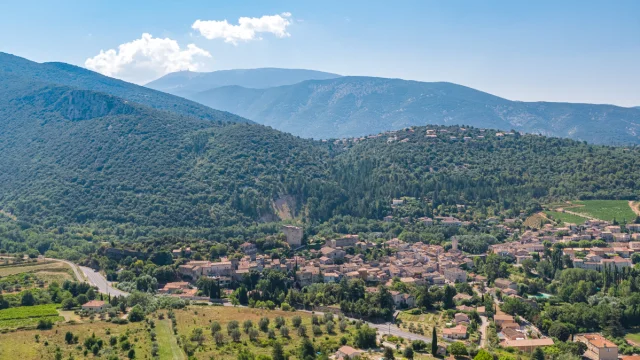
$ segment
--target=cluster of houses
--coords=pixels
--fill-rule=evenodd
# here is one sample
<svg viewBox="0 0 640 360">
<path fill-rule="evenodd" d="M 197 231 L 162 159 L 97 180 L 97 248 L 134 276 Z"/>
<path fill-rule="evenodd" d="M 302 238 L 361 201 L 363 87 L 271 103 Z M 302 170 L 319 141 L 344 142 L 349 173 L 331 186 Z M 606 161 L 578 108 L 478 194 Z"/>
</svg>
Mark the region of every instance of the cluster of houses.
<svg viewBox="0 0 640 360">
<path fill-rule="evenodd" d="M 384 256 L 378 260 L 368 261 L 360 254 L 348 249 L 358 249 L 363 250 L 380 245 L 360 240 L 358 235 L 345 235 L 339 238 L 329 240 L 318 250 L 311 250 L 311 259 L 298 256 L 286 259 L 273 259 L 267 256 L 258 255 L 255 245 L 251 243 L 242 244 L 241 249 L 245 255 L 242 259 L 222 258 L 219 262 L 205 261 L 191 261 L 178 267 L 178 271 L 182 277 L 194 279 L 204 276 L 216 279 L 221 286 L 228 286 L 232 281 L 241 279 L 243 275 L 252 271 L 261 271 L 268 269 L 287 271 L 296 269 L 297 282 L 301 287 L 320 282 L 328 283 L 339 282 L 343 279 L 361 279 L 370 284 L 390 285 L 395 277 L 405 284 L 418 285 L 443 285 L 447 283 L 466 282 L 468 273 L 463 269 L 473 267 L 473 261 L 459 250 L 456 238 L 452 239 L 452 248 L 446 252 L 442 246 L 430 245 L 419 242 L 410 244 L 396 238 L 385 242 L 382 246 L 395 250 L 393 256 Z M 159 292 L 184 296 L 190 292 L 186 283 L 169 283 Z M 410 294 L 392 293 L 398 307 L 414 307 L 415 299 Z"/>
<path fill-rule="evenodd" d="M 523 234 L 519 241 L 495 245 L 491 245 L 491 251 L 497 255 L 514 258 L 518 264 L 527 259 L 533 259 L 532 253 L 537 253 L 541 254 L 544 250 L 544 241 L 565 243 L 601 239 L 609 243 L 607 247 L 575 248 L 564 248 L 563 253 L 571 258 L 574 267 L 579 268 L 597 270 L 602 270 L 606 267 L 621 269 L 632 266 L 631 255 L 636 252 L 640 252 L 640 224 L 627 224 L 626 229 L 630 232 L 622 232 L 621 226 L 611 225 L 607 222 L 598 220 L 588 220 L 582 225 L 568 224 L 564 227 L 558 227 L 548 224 L 538 231 L 528 231 Z"/>
</svg>

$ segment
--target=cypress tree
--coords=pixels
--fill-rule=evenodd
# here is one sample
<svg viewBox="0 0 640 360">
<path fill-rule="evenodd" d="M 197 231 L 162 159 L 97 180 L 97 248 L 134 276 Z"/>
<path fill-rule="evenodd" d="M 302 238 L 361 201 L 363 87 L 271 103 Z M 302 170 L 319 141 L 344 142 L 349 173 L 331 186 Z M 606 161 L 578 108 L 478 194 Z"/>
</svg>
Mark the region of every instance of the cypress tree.
<svg viewBox="0 0 640 360">
<path fill-rule="evenodd" d="M 434 325 L 432 332 L 432 354 L 433 356 L 437 356 L 437 352 L 438 348 L 437 343 L 437 338 L 436 329 Z"/>
</svg>

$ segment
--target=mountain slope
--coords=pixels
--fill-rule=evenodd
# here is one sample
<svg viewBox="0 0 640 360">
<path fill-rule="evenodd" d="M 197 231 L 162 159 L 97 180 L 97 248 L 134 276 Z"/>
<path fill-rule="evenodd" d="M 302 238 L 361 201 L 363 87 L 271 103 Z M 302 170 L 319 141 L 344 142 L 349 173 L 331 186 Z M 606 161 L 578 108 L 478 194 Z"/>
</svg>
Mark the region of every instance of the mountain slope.
<svg viewBox="0 0 640 360">
<path fill-rule="evenodd" d="M 240 122 L 246 122 L 247 120 L 235 115 L 222 111 L 212 109 L 195 102 L 126 82 L 108 77 L 86 69 L 63 63 L 37 63 L 13 55 L 0 52 L 0 76 L 14 75 L 30 79 L 30 81 L 40 81 L 46 83 L 63 85 L 81 89 L 102 92 L 157 109 L 169 111 L 179 114 L 217 121 Z"/>
<path fill-rule="evenodd" d="M 266 88 L 293 84 L 308 80 L 322 80 L 340 77 L 340 75 L 313 70 L 297 69 L 265 68 L 259 68 L 257 69 L 244 69 L 224 70 L 205 73 L 206 72 L 194 72 L 186 71 L 171 73 L 147 84 L 147 87 L 161 91 L 181 96 L 186 96 L 218 87 L 235 85 L 250 88 Z"/>
<path fill-rule="evenodd" d="M 304 137 L 327 138 L 361 136 L 415 125 L 438 124 L 442 125 L 455 124 L 489 128 L 508 129 L 606 144 L 640 143 L 640 110 L 604 105 L 538 102 L 532 103 L 511 101 L 466 87 L 449 83 L 430 83 L 392 79 L 364 77 L 342 77 L 336 79 L 307 81 L 297 84 L 266 89 L 249 89 L 236 86 L 217 88 L 195 94 L 189 98 L 209 106 L 232 112 L 266 125 Z"/>
<path fill-rule="evenodd" d="M 301 139 L 255 124 L 223 123 L 157 110 L 103 93 L 43 82 L 15 74 L 0 73 L 0 198 L 0 209 L 16 214 L 23 221 L 48 225 L 86 223 L 134 224 L 139 227 L 230 226 L 259 219 L 275 219 L 272 199 L 277 199 L 279 194 L 297 196 L 305 177 L 319 177 L 327 151 L 315 147 L 313 141 Z M 290 175 L 287 166 L 300 171 Z"/>
</svg>

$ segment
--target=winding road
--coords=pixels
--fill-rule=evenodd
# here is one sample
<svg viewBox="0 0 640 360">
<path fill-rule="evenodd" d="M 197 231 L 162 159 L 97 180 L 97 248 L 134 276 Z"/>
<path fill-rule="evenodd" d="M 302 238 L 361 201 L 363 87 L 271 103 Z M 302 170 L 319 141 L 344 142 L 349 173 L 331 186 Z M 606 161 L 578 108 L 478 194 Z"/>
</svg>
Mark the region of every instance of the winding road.
<svg viewBox="0 0 640 360">
<path fill-rule="evenodd" d="M 102 274 L 90 268 L 78 265 L 69 261 L 65 260 L 50 258 L 45 258 L 45 260 L 52 261 L 61 262 L 69 266 L 74 272 L 76 279 L 81 282 L 86 282 L 97 287 L 99 292 L 105 294 L 109 294 L 115 296 L 128 296 L 129 294 L 114 287 L 106 279 Z"/>
</svg>

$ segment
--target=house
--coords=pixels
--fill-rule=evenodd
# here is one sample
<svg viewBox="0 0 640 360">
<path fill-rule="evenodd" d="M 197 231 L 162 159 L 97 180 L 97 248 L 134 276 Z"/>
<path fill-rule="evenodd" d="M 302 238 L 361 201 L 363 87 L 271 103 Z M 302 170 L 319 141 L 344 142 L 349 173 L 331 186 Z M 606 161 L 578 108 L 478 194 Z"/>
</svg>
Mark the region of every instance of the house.
<svg viewBox="0 0 640 360">
<path fill-rule="evenodd" d="M 342 250 L 329 247 L 322 247 L 321 250 L 322 255 L 330 259 L 343 259 L 346 254 L 346 252 Z"/>
<path fill-rule="evenodd" d="M 81 306 L 83 310 L 92 311 L 100 311 L 106 308 L 108 305 L 105 301 L 95 300 L 91 300 Z"/>
<path fill-rule="evenodd" d="M 525 334 L 521 332 L 511 328 L 507 328 L 502 330 L 502 333 L 507 340 L 525 340 L 526 338 Z"/>
<path fill-rule="evenodd" d="M 458 325 L 452 328 L 447 328 L 443 329 L 443 337 L 447 339 L 453 339 L 451 340 L 459 339 L 463 339 L 467 337 L 467 326 L 463 325 Z"/>
<path fill-rule="evenodd" d="M 541 339 L 534 339 L 512 340 L 506 340 L 502 342 L 502 347 L 511 347 L 515 348 L 520 351 L 531 353 L 538 347 L 551 346 L 554 344 L 553 340 L 550 338 L 543 338 Z"/>
<path fill-rule="evenodd" d="M 349 346 L 345 346 L 347 345 L 341 347 L 336 351 L 335 356 L 336 359 L 350 359 L 361 356 L 364 352 L 365 351 L 355 349 Z"/>
<path fill-rule="evenodd" d="M 470 323 L 469 316 L 463 313 L 456 313 L 454 317 L 455 319 L 456 324 L 462 324 L 460 323 L 468 324 Z"/>
<path fill-rule="evenodd" d="M 359 240 L 358 235 L 346 235 L 340 238 L 328 241 L 327 242 L 327 246 L 332 246 L 330 247 L 337 248 L 354 247 Z"/>
<path fill-rule="evenodd" d="M 158 293 L 163 294 L 170 294 L 179 293 L 184 292 L 182 291 L 190 288 L 190 287 L 188 282 L 170 282 L 165 284 L 162 288 L 158 289 Z"/>
<path fill-rule="evenodd" d="M 513 316 L 509 315 L 495 315 L 494 317 L 494 321 L 497 326 L 502 326 L 503 323 L 512 322 L 514 322 L 514 320 Z"/>
<path fill-rule="evenodd" d="M 425 225 L 428 226 L 432 226 L 434 222 L 432 221 L 434 220 L 428 217 L 422 217 L 418 219 L 421 222 Z"/>
<path fill-rule="evenodd" d="M 618 357 L 618 348 L 616 344 L 608 340 L 600 334 L 594 333 L 589 333 L 585 334 L 577 334 L 574 339 L 587 345 L 587 351 L 582 355 L 592 360 L 616 360 Z"/>
<path fill-rule="evenodd" d="M 446 280 L 452 283 L 461 282 L 466 282 L 467 278 L 467 272 L 458 268 L 446 268 L 448 269 L 444 269 L 444 274 L 443 274 Z"/>
<path fill-rule="evenodd" d="M 324 282 L 327 283 L 334 283 L 339 282 L 340 278 L 340 274 L 334 272 L 324 273 Z"/>
<path fill-rule="evenodd" d="M 257 248 L 255 244 L 247 242 L 244 243 L 240 245 L 240 247 L 243 252 L 248 255 L 253 257 L 254 256 L 257 254 Z"/>
<path fill-rule="evenodd" d="M 406 307 L 410 308 L 415 306 L 415 297 L 412 295 L 404 293 L 401 293 L 397 291 L 391 291 L 391 293 L 394 303 L 396 307 Z"/>
<path fill-rule="evenodd" d="M 509 288 L 515 290 L 517 290 L 517 284 L 507 279 L 499 278 L 494 281 L 495 286 L 500 289 L 505 289 Z"/>
</svg>

